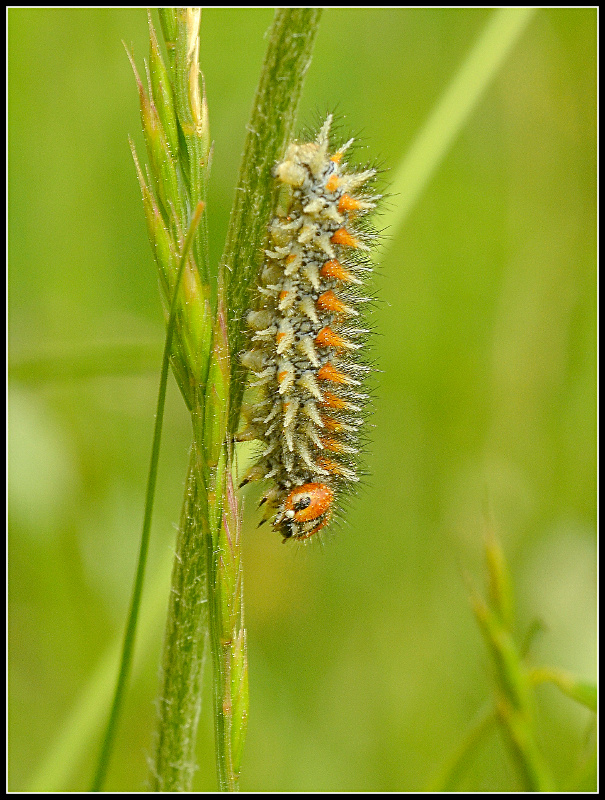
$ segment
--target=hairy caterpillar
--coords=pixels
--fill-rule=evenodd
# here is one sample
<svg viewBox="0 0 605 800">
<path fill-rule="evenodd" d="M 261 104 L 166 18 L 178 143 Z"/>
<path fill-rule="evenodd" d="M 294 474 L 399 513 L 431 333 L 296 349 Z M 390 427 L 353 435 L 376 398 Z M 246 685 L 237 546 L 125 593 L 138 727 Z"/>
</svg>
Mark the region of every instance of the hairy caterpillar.
<svg viewBox="0 0 605 800">
<path fill-rule="evenodd" d="M 368 191 L 377 170 L 350 171 L 343 157 L 352 139 L 330 155 L 329 140 L 332 118 L 329 114 L 314 142 L 291 142 L 282 161 L 272 171 L 279 187 L 275 216 L 269 227 L 269 242 L 254 309 L 247 314 L 251 348 L 241 356 L 241 363 L 254 374 L 259 398 L 248 414 L 250 423 L 239 439 L 260 439 L 264 446 L 257 464 L 249 471 L 241 485 L 261 478 L 274 482 L 260 501 L 266 508 L 265 521 L 273 516 L 273 527 L 286 539 L 309 539 L 329 522 L 343 493 L 349 492 L 358 478 L 359 435 L 367 396 L 361 384 L 371 368 L 363 363 L 361 351 L 368 332 L 360 321 L 360 309 L 367 300 L 360 288 L 371 269 L 368 252 L 377 235 L 365 224 L 364 217 L 375 208 L 380 196 Z"/>
</svg>

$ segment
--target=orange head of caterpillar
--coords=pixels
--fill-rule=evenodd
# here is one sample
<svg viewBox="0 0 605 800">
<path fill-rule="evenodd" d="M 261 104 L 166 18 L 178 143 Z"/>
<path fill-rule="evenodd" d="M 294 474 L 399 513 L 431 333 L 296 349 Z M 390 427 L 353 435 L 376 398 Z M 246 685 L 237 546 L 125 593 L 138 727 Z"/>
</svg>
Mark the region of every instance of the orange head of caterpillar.
<svg viewBox="0 0 605 800">
<path fill-rule="evenodd" d="M 284 537 L 283 541 L 290 539 L 302 540 L 307 539 L 320 530 L 328 523 L 331 517 L 334 494 L 333 490 L 324 484 L 318 483 L 307 483 L 294 489 L 288 494 L 280 505 L 273 525 Z"/>
</svg>

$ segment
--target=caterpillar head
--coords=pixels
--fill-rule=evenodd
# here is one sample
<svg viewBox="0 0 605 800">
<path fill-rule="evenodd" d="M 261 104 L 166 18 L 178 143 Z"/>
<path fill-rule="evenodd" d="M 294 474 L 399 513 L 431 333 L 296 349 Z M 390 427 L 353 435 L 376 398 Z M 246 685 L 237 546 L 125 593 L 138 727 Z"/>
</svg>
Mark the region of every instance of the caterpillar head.
<svg viewBox="0 0 605 800">
<path fill-rule="evenodd" d="M 279 506 L 273 527 L 283 535 L 285 543 L 288 539 L 303 540 L 309 538 L 323 528 L 331 518 L 334 493 L 332 489 L 324 484 L 318 483 L 307 483 L 292 490 L 285 498 Z"/>
</svg>

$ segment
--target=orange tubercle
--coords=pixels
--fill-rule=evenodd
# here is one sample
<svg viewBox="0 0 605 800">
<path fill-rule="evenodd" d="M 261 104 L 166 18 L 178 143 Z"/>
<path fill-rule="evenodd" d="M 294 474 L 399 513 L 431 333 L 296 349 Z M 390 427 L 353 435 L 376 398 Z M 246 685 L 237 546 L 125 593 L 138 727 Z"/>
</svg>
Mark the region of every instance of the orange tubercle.
<svg viewBox="0 0 605 800">
<path fill-rule="evenodd" d="M 337 453 L 342 452 L 342 444 L 337 439 L 325 437 L 321 439 L 322 445 L 326 450 Z"/>
<path fill-rule="evenodd" d="M 361 201 L 345 193 L 341 197 L 338 206 L 338 211 L 341 213 L 355 211 L 362 209 L 364 205 L 363 201 Z"/>
<path fill-rule="evenodd" d="M 347 307 L 345 303 L 336 296 L 333 291 L 329 290 L 320 295 L 316 301 L 316 305 L 318 309 L 335 313 L 346 313 L 348 307 Z"/>
<path fill-rule="evenodd" d="M 334 173 L 330 177 L 326 183 L 325 187 L 328 192 L 334 192 L 338 188 L 340 181 L 338 175 Z"/>
<path fill-rule="evenodd" d="M 332 417 L 322 415 L 321 419 L 323 424 L 324 430 L 328 432 L 337 433 L 341 432 L 344 427 L 342 423 Z"/>
<path fill-rule="evenodd" d="M 334 475 L 342 475 L 343 473 L 342 465 L 337 462 L 330 459 L 325 458 L 321 458 L 319 461 L 319 465 L 325 470 Z"/>
<path fill-rule="evenodd" d="M 320 271 L 320 275 L 325 278 L 331 278 L 339 280 L 345 283 L 353 283 L 355 281 L 351 273 L 342 266 L 338 260 L 333 259 L 326 262 Z"/>
<path fill-rule="evenodd" d="M 351 383 L 351 379 L 344 373 L 337 369 L 334 365 L 328 362 L 319 369 L 316 377 L 320 380 L 325 380 L 340 384 L 347 384 Z"/>
<path fill-rule="evenodd" d="M 331 238 L 331 243 L 339 245 L 348 246 L 352 248 L 358 248 L 359 244 L 358 240 L 354 237 L 343 227 L 335 231 Z"/>
<path fill-rule="evenodd" d="M 323 407 L 330 408 L 336 410 L 344 410 L 348 408 L 349 404 L 345 399 L 341 398 L 336 395 L 329 392 L 322 392 L 322 400 L 319 404 Z"/>
<path fill-rule="evenodd" d="M 341 349 L 346 347 L 348 343 L 346 339 L 333 331 L 328 327 L 324 327 L 318 334 L 315 339 L 315 345 L 321 347 L 332 347 L 336 349 Z"/>
</svg>

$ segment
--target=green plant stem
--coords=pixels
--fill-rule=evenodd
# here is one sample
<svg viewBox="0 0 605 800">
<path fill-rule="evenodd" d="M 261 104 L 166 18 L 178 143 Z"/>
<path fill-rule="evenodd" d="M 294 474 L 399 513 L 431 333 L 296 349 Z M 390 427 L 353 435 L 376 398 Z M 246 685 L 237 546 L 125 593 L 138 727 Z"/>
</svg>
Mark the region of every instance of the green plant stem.
<svg viewBox="0 0 605 800">
<path fill-rule="evenodd" d="M 551 667 L 537 667 L 530 670 L 529 677 L 534 685 L 545 682 L 549 682 L 556 686 L 559 690 L 572 699 L 580 703 L 594 712 L 597 713 L 597 687 L 594 683 L 580 679 L 565 670 Z"/>
<path fill-rule="evenodd" d="M 151 790 L 165 792 L 190 791 L 195 768 L 195 746 L 197 727 L 201 705 L 201 685 L 208 635 L 207 569 L 206 556 L 210 534 L 208 527 L 207 491 L 200 479 L 199 454 L 194 444 L 191 450 L 184 505 L 180 524 L 173 570 L 162 665 L 162 685 L 158 709 L 159 716 L 151 781 Z"/>
<path fill-rule="evenodd" d="M 239 782 L 239 773 L 248 717 L 248 671 L 245 630 L 243 623 L 243 574 L 241 558 L 241 521 L 237 506 L 232 476 L 226 473 L 227 486 L 224 492 L 225 502 L 217 545 L 212 551 L 208 550 L 210 583 L 211 588 L 210 595 L 211 636 L 214 671 L 214 700 L 218 782 L 222 790 L 237 791 Z"/>
<path fill-rule="evenodd" d="M 521 777 L 524 791 L 550 791 L 553 787 L 553 780 L 547 765 L 538 747 L 532 685 L 519 648 L 513 635 L 514 619 L 513 611 L 514 605 L 513 589 L 505 557 L 495 534 L 491 530 L 486 538 L 486 561 L 489 578 L 489 603 L 472 591 L 471 600 L 475 616 L 492 655 L 495 667 L 495 710 Z"/>
<path fill-rule="evenodd" d="M 130 609 L 125 633 L 120 667 L 113 701 L 91 790 L 95 792 L 101 790 L 107 772 L 123 698 L 130 671 L 147 558 L 159 457 L 167 381 L 173 337 L 175 328 L 178 291 L 189 252 L 205 205 L 200 203 L 193 218 L 184 244 L 174 291 L 171 303 L 162 363 L 150 464 L 147 485 L 143 526 L 136 574 Z"/>
<path fill-rule="evenodd" d="M 297 111 L 306 72 L 309 66 L 322 9 L 312 8 L 277 9 L 268 37 L 268 46 L 252 110 L 228 233 L 220 268 L 222 279 L 226 288 L 229 313 L 229 340 L 232 353 L 239 353 L 243 347 L 245 334 L 242 318 L 249 305 L 249 294 L 256 281 L 263 258 L 263 249 L 274 201 L 274 186 L 271 173 L 276 162 L 283 154 L 288 143 L 293 137 Z M 238 423 L 244 384 L 242 369 L 235 363 L 231 378 L 230 433 L 235 433 Z"/>
<path fill-rule="evenodd" d="M 224 514 L 224 497 L 230 465 L 227 448 L 227 423 L 229 403 L 230 363 L 223 281 L 216 286 L 216 316 L 211 320 L 208 299 L 214 289 L 209 283 L 207 232 L 204 220 L 193 250 L 192 265 L 200 267 L 191 273 L 192 304 L 185 300 L 180 309 L 181 346 L 174 349 L 171 363 L 192 417 L 193 444 L 176 554 L 162 665 L 162 682 L 152 784 L 157 791 L 190 791 L 195 767 L 194 750 L 199 711 L 205 643 L 211 631 L 214 672 L 214 697 L 233 699 L 230 707 L 222 700 L 215 704 L 219 782 L 222 788 L 234 788 L 239 774 L 239 759 L 247 715 L 247 694 L 234 686 L 225 687 L 224 676 L 242 674 L 241 687 L 247 686 L 247 674 L 241 591 L 229 594 L 235 613 L 227 616 L 206 609 L 223 605 L 234 562 L 230 562 L 227 572 L 221 568 L 221 542 L 229 515 L 238 520 L 236 501 Z M 163 9 L 160 14 L 169 54 L 169 71 L 164 67 L 153 27 L 150 23 L 152 97 L 148 98 L 137 76 L 143 121 L 154 180 L 148 184 L 137 164 L 150 234 L 165 289 L 171 289 L 174 273 L 172 251 L 183 227 L 182 210 L 205 197 L 209 169 L 210 145 L 207 102 L 198 71 L 200 8 Z M 224 647 L 227 641 L 238 641 L 238 648 Z M 241 721 L 237 732 L 232 723 L 234 717 Z"/>
<path fill-rule="evenodd" d="M 192 411 L 194 436 L 172 579 L 172 587 L 164 645 L 162 687 L 159 703 L 159 719 L 151 784 L 154 791 L 190 791 L 195 770 L 195 740 L 201 704 L 201 686 L 208 632 L 211 636 L 214 671 L 215 710 L 217 771 L 221 788 L 233 790 L 237 787 L 240 747 L 235 753 L 232 718 L 247 718 L 247 695 L 225 692 L 224 671 L 247 674 L 241 591 L 229 595 L 234 612 L 226 621 L 218 606 L 226 596 L 225 585 L 233 573 L 241 589 L 239 570 L 239 536 L 232 537 L 237 552 L 238 564 L 226 576 L 220 568 L 222 535 L 218 529 L 234 517 L 236 529 L 238 517 L 234 496 L 227 509 L 223 509 L 224 484 L 228 477 L 225 451 L 226 405 L 215 402 L 224 396 L 229 384 L 229 361 L 224 310 L 219 294 L 219 308 L 210 362 L 209 395 L 204 404 L 210 409 L 207 419 L 199 403 Z M 243 648 L 225 653 L 225 647 L 234 639 L 243 642 Z M 231 700 L 229 707 L 223 698 L 228 696 Z"/>
<path fill-rule="evenodd" d="M 221 791 L 237 791 L 248 713 L 248 677 L 245 632 L 243 624 L 243 592 L 238 511 L 230 472 L 232 452 L 228 445 L 229 437 L 237 425 L 243 386 L 239 364 L 232 354 L 239 353 L 242 343 L 242 320 L 250 287 L 255 281 L 262 259 L 262 248 L 273 203 L 272 168 L 291 137 L 305 73 L 308 67 L 320 12 L 313 9 L 286 9 L 277 11 L 269 35 L 269 43 L 253 108 L 228 236 L 220 269 L 216 320 L 204 408 L 194 415 L 194 433 L 199 455 L 198 467 L 204 474 L 203 481 L 208 490 L 207 507 L 210 534 L 206 539 L 210 636 L 212 652 L 217 774 Z"/>
</svg>

